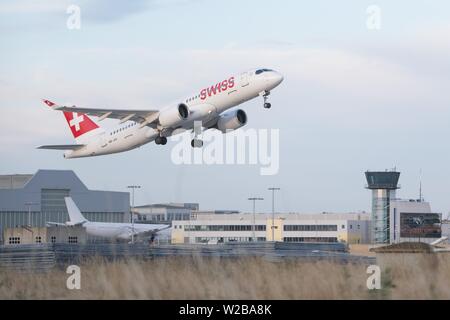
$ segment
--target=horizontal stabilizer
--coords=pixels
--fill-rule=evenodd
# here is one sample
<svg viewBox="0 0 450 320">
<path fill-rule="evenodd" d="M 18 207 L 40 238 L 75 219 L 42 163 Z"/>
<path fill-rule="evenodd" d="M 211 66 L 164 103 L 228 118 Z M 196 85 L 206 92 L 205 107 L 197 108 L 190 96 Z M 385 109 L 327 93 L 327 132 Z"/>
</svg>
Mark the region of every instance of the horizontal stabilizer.
<svg viewBox="0 0 450 320">
<path fill-rule="evenodd" d="M 58 150 L 76 150 L 81 148 L 85 146 L 84 144 L 74 144 L 70 145 L 45 145 L 37 147 L 37 149 L 41 149 Z"/>
<path fill-rule="evenodd" d="M 53 222 L 46 222 L 46 225 L 49 226 L 66 226 L 66 225 L 65 223 Z"/>
</svg>

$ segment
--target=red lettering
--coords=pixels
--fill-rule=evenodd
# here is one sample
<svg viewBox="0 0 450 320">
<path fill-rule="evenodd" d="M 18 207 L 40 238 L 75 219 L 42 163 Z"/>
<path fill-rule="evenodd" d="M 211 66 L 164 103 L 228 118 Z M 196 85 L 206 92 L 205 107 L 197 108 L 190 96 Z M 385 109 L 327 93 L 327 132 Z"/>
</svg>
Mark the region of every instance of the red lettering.
<svg viewBox="0 0 450 320">
<path fill-rule="evenodd" d="M 222 80 L 221 87 L 222 91 L 224 91 L 228 89 L 228 80 L 224 80 L 223 82 Z"/>
<path fill-rule="evenodd" d="M 200 95 L 201 100 L 207 99 L 206 98 L 206 89 L 202 89 L 204 90 L 201 90 Z"/>
<path fill-rule="evenodd" d="M 208 96 L 215 95 L 216 93 L 216 87 L 214 86 L 209 87 L 211 88 L 207 88 L 207 90 Z"/>
<path fill-rule="evenodd" d="M 228 80 L 228 88 L 233 88 L 235 84 L 234 79 L 234 77 L 230 77 Z"/>
<path fill-rule="evenodd" d="M 230 88 L 234 87 L 235 83 L 234 81 L 234 77 L 230 77 L 228 80 L 224 80 L 210 87 L 201 90 L 200 94 L 200 98 L 201 100 L 205 100 L 207 96 L 211 97 L 211 96 L 226 90 Z"/>
</svg>

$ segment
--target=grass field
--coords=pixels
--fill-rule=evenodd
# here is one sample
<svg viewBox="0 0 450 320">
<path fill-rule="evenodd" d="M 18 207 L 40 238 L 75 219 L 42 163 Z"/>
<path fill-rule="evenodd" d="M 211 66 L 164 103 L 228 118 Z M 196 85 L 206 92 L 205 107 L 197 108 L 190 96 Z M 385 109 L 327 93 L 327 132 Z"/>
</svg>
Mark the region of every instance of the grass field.
<svg viewBox="0 0 450 320">
<path fill-rule="evenodd" d="M 405 256 L 395 255 L 383 259 L 382 290 L 368 290 L 366 286 L 367 274 L 365 265 L 324 262 L 269 262 L 259 258 L 232 259 L 168 258 L 149 261 L 138 261 L 134 260 L 111 262 L 92 260 L 81 264 L 81 290 L 67 290 L 66 281 L 69 275 L 64 270 L 56 269 L 48 273 L 0 272 L 0 299 L 414 299 L 450 299 L 450 255 L 412 255 Z"/>
</svg>

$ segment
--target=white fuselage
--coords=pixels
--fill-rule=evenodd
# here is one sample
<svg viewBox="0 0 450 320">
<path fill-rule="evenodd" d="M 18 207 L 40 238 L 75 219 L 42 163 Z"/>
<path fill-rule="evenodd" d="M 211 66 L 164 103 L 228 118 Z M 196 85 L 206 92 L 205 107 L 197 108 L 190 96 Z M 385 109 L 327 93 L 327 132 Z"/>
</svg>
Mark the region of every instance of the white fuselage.
<svg viewBox="0 0 450 320">
<path fill-rule="evenodd" d="M 179 128 L 192 129 L 194 121 L 202 121 L 204 127 L 213 126 L 221 113 L 240 104 L 257 97 L 263 93 L 271 90 L 280 84 L 283 78 L 278 72 L 270 70 L 260 74 L 256 74 L 255 69 L 230 77 L 227 79 L 209 86 L 161 110 L 161 112 L 180 103 L 184 103 L 189 109 L 190 113 L 194 115 L 198 112 L 203 117 L 194 119 L 188 118 Z M 136 122 L 128 121 L 113 128 L 106 131 L 94 131 L 84 137 L 81 142 L 86 145 L 78 150 L 71 150 L 64 153 L 64 158 L 76 158 L 103 155 L 127 151 L 136 148 L 153 141 L 160 135 L 169 136 L 175 134 L 173 130 L 178 128 L 154 128 L 149 126 L 143 126 Z"/>
<path fill-rule="evenodd" d="M 87 234 L 94 236 L 109 238 L 130 239 L 134 235 L 145 233 L 153 233 L 157 234 L 158 230 L 169 228 L 169 225 L 142 224 L 120 223 L 116 223 L 94 222 L 89 221 L 82 224 L 86 230 Z"/>
</svg>

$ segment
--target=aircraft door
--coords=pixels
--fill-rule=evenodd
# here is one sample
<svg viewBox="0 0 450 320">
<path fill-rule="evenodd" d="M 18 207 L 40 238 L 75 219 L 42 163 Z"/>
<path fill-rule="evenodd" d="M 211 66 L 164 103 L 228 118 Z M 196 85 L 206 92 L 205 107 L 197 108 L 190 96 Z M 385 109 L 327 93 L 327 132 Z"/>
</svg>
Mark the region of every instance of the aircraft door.
<svg viewBox="0 0 450 320">
<path fill-rule="evenodd" d="M 105 148 L 108 144 L 107 137 L 105 133 L 102 133 L 100 137 L 100 144 L 101 148 Z"/>
<path fill-rule="evenodd" d="M 245 72 L 241 74 L 240 81 L 241 87 L 245 87 L 249 85 L 249 76 L 247 72 Z"/>
</svg>

